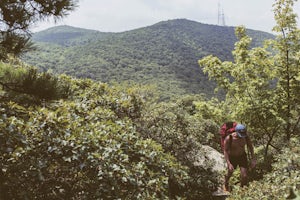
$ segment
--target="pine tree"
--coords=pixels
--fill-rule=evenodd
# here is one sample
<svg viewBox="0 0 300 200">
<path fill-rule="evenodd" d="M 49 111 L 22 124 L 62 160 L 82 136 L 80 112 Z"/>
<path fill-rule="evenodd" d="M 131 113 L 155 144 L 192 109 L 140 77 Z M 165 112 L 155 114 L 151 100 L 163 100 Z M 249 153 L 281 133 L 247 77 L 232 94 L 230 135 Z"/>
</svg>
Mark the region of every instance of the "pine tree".
<svg viewBox="0 0 300 200">
<path fill-rule="evenodd" d="M 11 54 L 17 56 L 33 48 L 30 38 L 31 35 L 30 30 L 31 26 L 35 24 L 36 22 L 45 20 L 50 17 L 54 17 L 55 21 L 67 15 L 69 11 L 74 10 L 77 4 L 77 0 L 51 0 L 53 1 L 45 0 L 1 0 L 0 3 L 0 60 L 3 60 L 7 58 L 7 54 Z"/>
</svg>

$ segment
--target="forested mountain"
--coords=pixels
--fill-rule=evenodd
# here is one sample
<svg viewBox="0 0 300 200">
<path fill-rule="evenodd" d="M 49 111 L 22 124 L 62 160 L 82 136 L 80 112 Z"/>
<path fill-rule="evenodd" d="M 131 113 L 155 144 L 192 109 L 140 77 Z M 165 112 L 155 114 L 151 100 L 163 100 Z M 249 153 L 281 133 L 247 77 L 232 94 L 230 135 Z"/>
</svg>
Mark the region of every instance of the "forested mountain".
<svg viewBox="0 0 300 200">
<path fill-rule="evenodd" d="M 178 94 L 183 94 L 204 93 L 209 96 L 213 95 L 214 84 L 205 76 L 199 67 L 197 61 L 205 56 L 212 54 L 223 60 L 232 60 L 231 50 L 232 52 L 236 38 L 234 32 L 234 27 L 226 27 L 204 24 L 184 19 L 177 19 L 162 22 L 146 27 L 119 33 L 108 33 L 65 26 L 58 26 L 34 34 L 33 39 L 37 44 L 38 50 L 34 52 L 26 54 L 22 59 L 28 63 L 39 67 L 43 70 L 51 69 L 56 73 L 65 73 L 73 76 L 90 78 L 104 82 L 117 81 L 117 82 L 128 81 L 132 81 L 144 84 L 156 84 L 159 90 L 164 93 L 165 98 Z M 253 39 L 253 46 L 261 45 L 264 40 L 274 37 L 271 34 L 259 31 L 247 30 L 247 32 Z"/>
<path fill-rule="evenodd" d="M 73 9 L 72 0 L 67 0 L 61 5 L 56 1 L 27 0 L 0 4 L 3 15 L 1 30 L 0 48 L 0 200 L 6 199 L 169 199 L 210 200 L 224 198 L 228 200 L 247 199 L 300 199 L 300 116 L 300 70 L 299 65 L 300 53 L 300 31 L 294 6 L 297 0 L 275 0 L 273 6 L 275 25 L 272 29 L 277 36 L 261 48 L 250 48 L 262 44 L 263 39 L 275 37 L 269 34 L 240 27 L 236 28 L 237 42 L 234 36 L 234 28 L 208 25 L 186 20 L 171 20 L 135 30 L 119 33 L 108 33 L 65 26 L 51 28 L 34 35 L 38 50 L 20 59 L 19 55 L 31 49 L 30 35 L 27 35 L 28 25 L 55 15 L 60 18 L 64 16 L 66 11 Z M 230 196 L 222 190 L 226 168 L 231 175 L 231 160 L 224 159 L 220 144 L 220 125 L 227 121 L 242 123 L 247 127 L 247 140 L 241 147 L 248 146 L 247 162 L 249 166 L 247 175 L 236 169 L 229 181 Z M 226 95 L 222 100 L 202 98 L 198 93 L 202 92 L 211 96 L 214 86 L 207 77 L 218 85 Z M 141 83 L 157 84 L 160 93 Z M 96 79 L 78 78 L 63 74 L 54 74 L 63 72 L 76 76 Z M 125 81 L 133 81 L 139 83 L 130 85 Z M 232 147 L 227 155 L 235 154 Z M 102 83 L 116 81 L 122 84 Z M 195 95 L 177 95 L 186 93 Z"/>
</svg>

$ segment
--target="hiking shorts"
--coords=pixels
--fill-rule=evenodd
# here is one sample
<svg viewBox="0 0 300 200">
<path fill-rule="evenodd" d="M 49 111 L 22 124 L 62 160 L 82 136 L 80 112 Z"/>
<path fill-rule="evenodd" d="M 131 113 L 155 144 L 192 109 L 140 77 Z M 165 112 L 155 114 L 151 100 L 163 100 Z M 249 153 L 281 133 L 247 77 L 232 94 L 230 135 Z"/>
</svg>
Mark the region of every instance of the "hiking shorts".
<svg viewBox="0 0 300 200">
<path fill-rule="evenodd" d="M 229 160 L 232 165 L 233 165 L 233 166 L 235 170 L 237 166 L 245 168 L 249 167 L 248 166 L 248 162 L 246 153 L 243 154 L 239 156 L 229 156 Z"/>
</svg>

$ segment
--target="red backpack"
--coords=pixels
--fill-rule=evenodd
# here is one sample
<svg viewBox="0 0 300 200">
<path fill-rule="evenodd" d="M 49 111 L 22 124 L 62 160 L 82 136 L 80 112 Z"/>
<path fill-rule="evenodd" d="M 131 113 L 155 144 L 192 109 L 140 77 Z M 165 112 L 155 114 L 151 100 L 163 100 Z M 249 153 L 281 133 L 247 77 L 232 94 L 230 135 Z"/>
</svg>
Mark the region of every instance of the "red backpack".
<svg viewBox="0 0 300 200">
<path fill-rule="evenodd" d="M 231 133 L 235 132 L 235 128 L 238 123 L 236 122 L 227 122 L 225 123 L 221 126 L 219 134 L 220 134 L 221 139 L 220 143 L 221 141 L 221 146 L 223 152 L 224 150 L 224 141 L 227 135 L 231 134 Z"/>
</svg>

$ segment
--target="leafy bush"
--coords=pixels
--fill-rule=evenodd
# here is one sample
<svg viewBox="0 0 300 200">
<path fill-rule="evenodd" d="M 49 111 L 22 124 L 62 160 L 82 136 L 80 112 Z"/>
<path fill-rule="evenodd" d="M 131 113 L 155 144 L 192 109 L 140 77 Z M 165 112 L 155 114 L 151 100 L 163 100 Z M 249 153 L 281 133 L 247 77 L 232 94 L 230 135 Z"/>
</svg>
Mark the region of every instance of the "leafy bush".
<svg viewBox="0 0 300 200">
<path fill-rule="evenodd" d="M 153 104 L 154 108 L 153 113 L 149 112 L 146 94 L 140 89 L 133 87 L 123 88 L 95 82 L 88 79 L 74 79 L 68 76 L 62 75 L 57 78 L 68 86 L 68 98 L 54 101 L 47 101 L 41 106 L 29 102 L 25 104 L 5 100 L 0 102 L 0 180 L 0 191 L 2 199 L 95 199 L 99 198 L 108 199 L 165 199 L 173 198 L 192 199 L 209 199 L 216 182 L 215 177 L 207 167 L 195 168 L 185 157 L 185 152 L 200 148 L 204 130 L 201 125 L 192 115 L 192 104 L 180 101 L 175 104 Z M 21 100 L 25 96 L 16 94 L 14 98 Z M 153 126 L 146 131 L 147 124 Z M 176 109 L 177 105 L 181 106 Z"/>
<path fill-rule="evenodd" d="M 211 166 L 215 163 L 210 163 L 211 161 L 207 159 L 205 161 L 205 153 L 202 149 L 202 144 L 211 145 L 213 138 L 214 138 L 213 133 L 218 132 L 218 126 L 213 122 L 206 120 L 199 120 L 194 114 L 195 109 L 194 102 L 195 101 L 202 97 L 188 96 L 177 100 L 176 102 L 164 103 L 164 102 L 157 104 L 146 106 L 142 115 L 142 116 L 137 123 L 137 128 L 142 134 L 144 138 L 150 138 L 156 141 L 162 145 L 165 151 L 169 152 L 173 155 L 183 164 L 189 168 L 189 174 L 191 178 L 182 190 L 177 189 L 178 193 L 188 191 L 188 199 L 199 199 L 200 197 L 204 199 L 210 199 L 212 194 L 219 182 L 219 174 L 211 171 Z M 203 166 L 194 166 L 194 156 L 203 156 L 204 162 Z M 193 155 L 191 159 L 190 155 Z"/>
<path fill-rule="evenodd" d="M 300 188 L 299 184 L 300 180 L 300 154 L 299 139 L 294 138 L 290 140 L 289 147 L 284 148 L 281 153 L 275 156 L 276 162 L 272 165 L 273 167 L 272 171 L 264 176 L 264 178 L 258 181 L 252 181 L 249 187 L 241 188 L 237 187 L 234 191 L 233 195 L 229 199 L 239 200 L 240 199 L 276 199 L 286 199 L 290 195 L 294 193 L 290 191 L 294 191 L 299 194 Z"/>
<path fill-rule="evenodd" d="M 44 101 L 54 100 L 55 99 L 66 98 L 70 95 L 69 90 L 69 83 L 63 82 L 61 78 L 52 74 L 49 72 L 39 73 L 37 68 L 27 66 L 17 60 L 12 60 L 9 62 L 13 62 L 13 68 L 11 64 L 0 62 L 0 85 L 2 88 L 1 99 L 6 100 L 11 100 L 23 104 L 40 104 Z"/>
<path fill-rule="evenodd" d="M 185 172 L 185 168 L 178 164 L 173 157 L 163 152 L 163 148 L 152 140 L 144 140 L 140 138 L 133 125 L 128 118 L 121 119 L 110 109 L 96 105 L 100 102 L 100 98 L 70 101 L 60 101 L 52 105 L 48 105 L 49 108 L 40 108 L 30 110 L 24 117 L 13 116 L 27 111 L 26 109 L 16 104 L 2 105 L 1 116 L 1 163 L 2 172 L 0 180 L 4 180 L 1 186 L 1 191 L 5 198 L 11 199 L 16 198 L 39 199 L 43 198 L 50 199 L 61 198 L 76 199 L 80 198 L 89 199 L 102 198 L 109 199 L 124 198 L 131 199 L 146 198 L 163 199 L 168 197 L 169 188 L 168 177 L 173 176 L 177 182 L 183 184 L 188 177 Z M 15 115 L 6 115 L 10 113 Z"/>
</svg>

